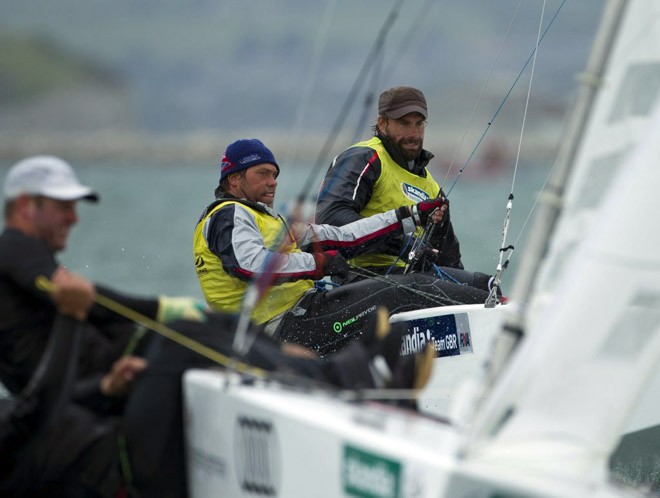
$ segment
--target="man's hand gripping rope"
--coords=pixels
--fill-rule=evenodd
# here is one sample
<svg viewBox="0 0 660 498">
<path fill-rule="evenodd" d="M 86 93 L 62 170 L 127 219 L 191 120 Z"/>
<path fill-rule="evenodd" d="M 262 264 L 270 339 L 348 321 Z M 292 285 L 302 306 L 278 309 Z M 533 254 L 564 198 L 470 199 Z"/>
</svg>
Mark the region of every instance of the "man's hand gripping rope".
<svg viewBox="0 0 660 498">
<path fill-rule="evenodd" d="M 409 270 L 414 267 L 422 255 L 430 237 L 436 225 L 441 223 L 448 209 L 449 201 L 444 197 L 437 197 L 432 199 L 428 199 L 411 206 L 406 206 L 399 208 L 399 212 L 406 212 L 402 210 L 408 209 L 415 225 L 424 229 L 423 235 L 419 237 L 415 237 L 415 241 L 409 253 L 404 273 L 408 273 Z"/>
<path fill-rule="evenodd" d="M 174 330 L 164 324 L 143 315 L 101 294 L 95 293 L 92 301 L 116 313 L 158 333 L 224 367 L 233 368 L 239 372 L 259 378 L 266 378 L 266 371 L 241 362 L 237 362 L 213 349 Z M 64 293 L 64 289 L 56 285 L 50 280 L 43 276 L 39 276 L 35 281 L 35 285 L 39 289 L 49 293 Z M 159 300 L 159 308 L 161 305 L 161 300 Z"/>
</svg>

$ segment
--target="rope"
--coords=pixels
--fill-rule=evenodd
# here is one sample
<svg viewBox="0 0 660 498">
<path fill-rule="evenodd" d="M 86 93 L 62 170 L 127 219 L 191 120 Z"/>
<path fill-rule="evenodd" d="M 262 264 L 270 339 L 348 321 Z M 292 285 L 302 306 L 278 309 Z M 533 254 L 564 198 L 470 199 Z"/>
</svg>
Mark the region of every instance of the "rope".
<svg viewBox="0 0 660 498">
<path fill-rule="evenodd" d="M 311 91 L 317 78 L 320 66 L 320 55 L 326 46 L 329 32 L 332 25 L 331 21 L 337 4 L 337 0 L 327 0 L 315 43 L 312 52 L 312 63 L 306 78 L 294 122 L 292 133 L 289 139 L 289 144 L 287 147 L 287 153 L 284 164 L 294 163 L 296 158 L 302 130 L 302 122 L 303 118 L 307 113 L 311 96 Z"/>
<path fill-rule="evenodd" d="M 279 268 L 284 256 L 278 250 L 284 246 L 288 239 L 292 241 L 296 240 L 288 225 L 287 221 L 281 216 L 277 216 L 282 222 L 282 226 L 273 242 L 272 249 L 268 249 L 268 253 L 262 266 L 262 271 L 259 277 L 251 282 L 247 288 L 241 304 L 241 309 L 233 344 L 233 350 L 241 355 L 247 354 L 261 329 L 251 335 L 251 341 L 248 333 L 253 310 L 265 295 L 274 282 L 273 276 Z M 300 219 L 302 209 L 293 209 L 293 215 L 296 219 Z"/>
<path fill-rule="evenodd" d="M 391 75 L 395 72 L 395 68 L 403 59 L 405 53 L 408 49 L 414 36 L 421 38 L 429 32 L 430 28 L 426 28 L 423 32 L 420 28 L 424 23 L 424 20 L 430 18 L 430 12 L 436 0 L 426 0 L 419 10 L 402 39 L 395 53 L 391 58 L 389 64 L 384 72 L 385 75 Z M 426 24 L 426 26 L 430 26 L 430 24 Z"/>
<path fill-rule="evenodd" d="M 408 255 L 408 262 L 407 262 L 404 270 L 404 274 L 413 268 L 422 256 L 426 247 L 428 246 L 429 240 L 434 230 L 436 225 L 431 218 L 437 209 L 436 207 L 429 215 L 426 227 L 423 228 L 423 233 L 420 235 L 413 234 L 414 243 Z"/>
<path fill-rule="evenodd" d="M 312 184 L 321 167 L 326 164 L 328 154 L 336 139 L 353 104 L 359 90 L 369 70 L 374 63 L 377 55 L 381 48 L 390 29 L 397 17 L 403 0 L 398 0 L 393 5 L 383 25 L 380 30 L 378 37 L 371 49 L 344 103 L 341 108 L 328 137 L 322 148 L 302 190 L 298 202 L 303 203 L 308 193 L 312 191 Z"/>
<path fill-rule="evenodd" d="M 537 36 L 536 45 L 533 54 L 533 59 L 522 122 L 513 175 L 511 189 L 507 202 L 502 232 L 503 234 L 501 247 L 499 253 L 498 263 L 496 272 L 486 304 L 486 307 L 494 307 L 497 302 L 497 291 L 500 285 L 503 272 L 507 268 L 511 253 L 510 252 L 505 264 L 503 261 L 505 252 L 512 251 L 514 247 L 507 244 L 507 239 L 514 196 L 515 183 L 519 164 L 520 156 L 528 111 L 539 45 L 542 38 L 542 28 L 546 4 L 546 0 L 544 0 L 541 11 Z"/>
<path fill-rule="evenodd" d="M 440 305 L 461 305 L 465 303 L 451 299 L 441 288 L 436 290 L 444 297 L 438 297 L 437 295 L 402 284 L 398 284 L 385 276 L 362 267 L 357 267 L 353 265 L 349 265 L 355 273 L 359 275 L 366 276 L 374 280 L 385 282 L 393 286 L 436 302 Z"/>
<path fill-rule="evenodd" d="M 485 80 L 482 86 L 478 97 L 473 108 L 460 140 L 452 155 L 449 167 L 442 181 L 441 186 L 445 183 L 454 166 L 455 160 L 460 149 L 461 149 L 478 107 L 482 99 L 486 89 L 492 77 L 493 73 L 502 53 L 504 45 L 508 38 L 520 7 L 522 0 L 520 0 L 514 12 L 510 21 L 506 32 L 499 47 L 498 51 Z M 465 168 L 465 166 L 459 171 L 458 176 L 461 176 Z M 493 119 L 488 124 L 489 128 L 492 123 Z"/>
<path fill-rule="evenodd" d="M 360 87 L 369 67 L 373 64 L 374 58 L 381 50 L 389 31 L 397 17 L 403 0 L 397 0 L 394 4 L 381 29 L 379 35 L 366 60 L 337 118 L 330 134 L 317 158 L 316 162 L 312 168 L 293 208 L 293 222 L 300 217 L 306 197 L 312 190 L 312 183 L 321 167 L 341 128 Z M 247 341 L 247 331 L 252 311 L 272 282 L 264 283 L 270 279 L 270 275 L 275 269 L 274 263 L 269 267 L 270 260 L 276 251 L 272 251 L 270 257 L 264 263 L 264 270 L 261 277 L 251 284 L 248 288 L 243 299 L 237 331 L 234 337 L 234 350 L 246 352 L 252 344 Z M 282 241 L 285 240 L 284 234 L 288 232 L 285 221 L 284 227 L 281 231 Z M 274 243 L 273 247 L 277 247 Z"/>
<path fill-rule="evenodd" d="M 380 30 L 377 38 L 337 117 L 330 134 L 316 160 L 292 210 L 293 216 L 298 219 L 302 211 L 302 207 L 308 194 L 312 191 L 312 183 L 321 167 L 325 164 L 327 154 L 334 142 L 344 122 L 368 71 L 376 62 L 381 63 L 383 46 L 389 32 L 397 17 L 404 0 L 396 0 Z M 252 283 L 247 290 L 242 303 L 238 332 L 235 337 L 234 346 L 236 350 L 247 350 L 250 346 L 247 341 L 247 331 L 250 317 L 252 311 L 268 285 L 259 292 Z M 268 268 L 272 272 L 273 268 L 266 267 L 267 260 L 264 265 L 265 269 L 262 275 L 269 273 Z M 262 281 L 263 276 L 257 280 Z"/>
<path fill-rule="evenodd" d="M 528 110 L 530 95 L 538 48 L 563 7 L 566 0 L 564 0 L 557 9 L 545 30 L 541 33 L 546 3 L 544 0 L 535 47 L 511 85 L 508 91 L 467 159 L 455 178 L 445 196 L 447 198 L 467 167 L 487 133 L 507 101 L 517 83 L 531 60 L 533 62 L 524 113 L 513 177 L 511 192 L 508 199 L 505 217 L 503 225 L 503 241 L 501 245 L 498 264 L 492 288 L 486 305 L 490 307 L 495 305 L 497 301 L 497 293 L 503 272 L 508 266 L 512 253 L 508 254 L 507 259 L 503 262 L 504 252 L 515 249 L 513 245 L 506 246 L 506 239 L 510 222 L 510 217 L 512 209 L 513 193 L 520 155 L 526 118 Z M 460 141 L 452 156 L 450 165 L 442 181 L 443 185 L 454 166 L 455 159 L 464 141 L 466 135 L 480 102 L 502 52 L 503 47 L 509 35 L 522 1 L 520 0 L 514 12 L 495 59 L 490 69 L 473 109 Z M 409 256 L 404 273 L 408 271 L 420 257 L 422 250 L 426 245 L 435 228 L 435 224 L 427 224 L 422 235 L 417 235 Z"/>
<path fill-rule="evenodd" d="M 427 378 L 411 389 L 368 389 L 354 390 L 346 389 L 334 390 L 332 386 L 316 380 L 280 372 L 268 372 L 264 370 L 235 360 L 224 355 L 136 311 L 101 294 L 95 294 L 94 302 L 134 322 L 158 333 L 182 346 L 191 350 L 219 365 L 237 371 L 242 374 L 268 381 L 284 381 L 290 388 L 304 390 L 308 392 L 312 389 L 321 389 L 325 392 L 334 392 L 337 397 L 347 401 L 372 400 L 413 400 L 417 398 L 419 391 L 426 382 Z M 123 476 L 127 479 L 127 483 L 132 482 L 132 470 L 125 447 L 125 440 L 122 434 L 118 441 L 120 452 L 120 464 Z M 35 286 L 39 289 L 49 293 L 55 290 L 54 283 L 44 276 L 38 276 L 35 280 Z"/>
<path fill-rule="evenodd" d="M 543 33 L 538 39 L 535 47 L 523 66 L 514 80 L 505 96 L 500 103 L 492 117 L 488 122 L 486 127 L 470 154 L 456 178 L 455 178 L 446 194 L 447 198 L 453 189 L 461 175 L 472 159 L 480 145 L 484 139 L 490 128 L 500 113 L 526 68 L 535 56 L 538 48 L 547 34 L 567 0 L 563 0 L 559 7 L 558 7 Z"/>
<path fill-rule="evenodd" d="M 227 368 L 233 368 L 242 373 L 260 378 L 266 378 L 266 371 L 262 369 L 237 361 L 174 330 L 169 327 L 101 294 L 95 294 L 94 302 L 138 324 L 148 328 L 186 348 L 195 352 L 215 363 Z M 35 284 L 38 289 L 51 293 L 55 290 L 54 284 L 44 276 L 38 276 L 35 280 Z"/>
</svg>

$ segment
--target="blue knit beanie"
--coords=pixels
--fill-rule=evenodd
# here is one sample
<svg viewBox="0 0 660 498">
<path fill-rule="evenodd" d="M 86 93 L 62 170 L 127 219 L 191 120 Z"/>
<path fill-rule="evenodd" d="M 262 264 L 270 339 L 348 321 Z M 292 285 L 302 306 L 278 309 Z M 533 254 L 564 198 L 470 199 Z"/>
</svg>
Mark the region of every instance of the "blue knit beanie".
<svg viewBox="0 0 660 498">
<path fill-rule="evenodd" d="M 221 170 L 220 183 L 230 174 L 247 169 L 258 164 L 269 163 L 273 165 L 277 168 L 278 174 L 280 170 L 272 152 L 258 139 L 241 139 L 234 142 L 227 147 L 221 162 Z"/>
</svg>

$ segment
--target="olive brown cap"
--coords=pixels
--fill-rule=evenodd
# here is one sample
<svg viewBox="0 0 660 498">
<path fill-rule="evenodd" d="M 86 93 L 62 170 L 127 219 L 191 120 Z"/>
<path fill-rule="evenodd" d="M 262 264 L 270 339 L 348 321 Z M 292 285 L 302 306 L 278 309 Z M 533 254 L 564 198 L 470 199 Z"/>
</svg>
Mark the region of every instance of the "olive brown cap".
<svg viewBox="0 0 660 498">
<path fill-rule="evenodd" d="M 419 90 L 415 88 L 406 86 L 399 86 L 384 91 L 380 96 L 378 102 L 378 114 L 387 118 L 396 119 L 400 118 L 410 113 L 416 112 L 423 115 L 426 120 L 428 116 L 426 100 L 423 93 Z"/>
</svg>

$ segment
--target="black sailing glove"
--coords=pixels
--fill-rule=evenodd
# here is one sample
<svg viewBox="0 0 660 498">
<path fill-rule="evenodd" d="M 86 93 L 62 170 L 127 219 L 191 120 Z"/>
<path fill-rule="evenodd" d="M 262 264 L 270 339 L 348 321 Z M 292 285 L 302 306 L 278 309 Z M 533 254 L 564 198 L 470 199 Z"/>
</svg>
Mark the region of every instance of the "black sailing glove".
<svg viewBox="0 0 660 498">
<path fill-rule="evenodd" d="M 345 258 L 336 250 L 331 250 L 321 253 L 312 253 L 316 263 L 316 269 L 315 278 L 319 279 L 326 275 L 337 275 L 342 277 L 346 277 L 350 270 L 349 266 Z"/>
<path fill-rule="evenodd" d="M 428 221 L 429 216 L 437 209 L 439 209 L 444 205 L 448 205 L 448 201 L 443 197 L 439 197 L 431 199 L 423 201 L 411 206 L 403 206 L 397 209 L 397 216 L 399 220 L 407 217 L 411 217 L 417 226 L 425 226 Z"/>
<path fill-rule="evenodd" d="M 444 205 L 448 205 L 448 201 L 443 197 L 436 197 L 436 198 L 423 201 L 413 206 L 412 207 L 413 219 L 418 226 L 426 226 L 429 217 L 436 209 L 440 209 Z"/>
<path fill-rule="evenodd" d="M 427 247 L 428 248 L 423 249 L 419 257 L 415 259 L 411 268 L 412 271 L 423 272 L 432 270 L 433 268 L 432 264 L 439 266 L 441 266 L 440 262 L 441 258 L 439 251 L 435 249 Z"/>
</svg>

